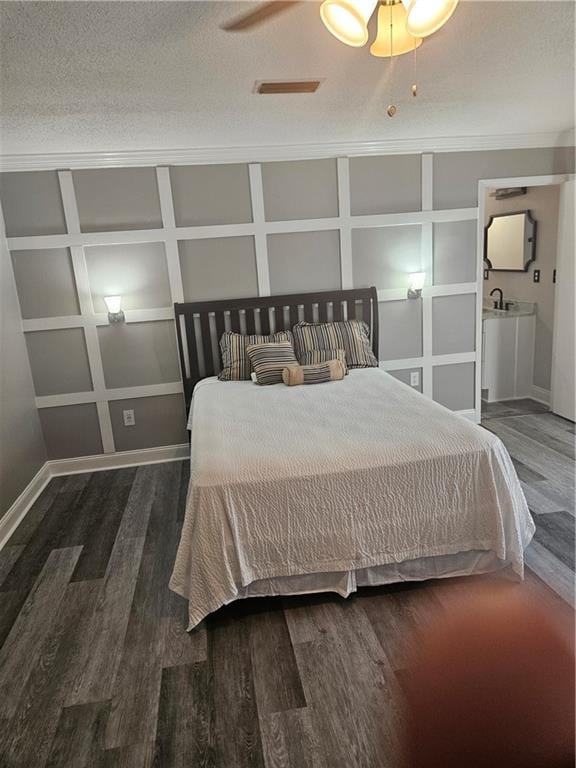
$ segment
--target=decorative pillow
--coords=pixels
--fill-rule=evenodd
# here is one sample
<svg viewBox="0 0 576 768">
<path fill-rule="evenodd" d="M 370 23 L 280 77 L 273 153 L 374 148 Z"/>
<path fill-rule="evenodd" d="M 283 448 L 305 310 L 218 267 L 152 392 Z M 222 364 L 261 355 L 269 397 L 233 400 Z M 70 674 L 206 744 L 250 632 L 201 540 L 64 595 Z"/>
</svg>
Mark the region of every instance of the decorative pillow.
<svg viewBox="0 0 576 768">
<path fill-rule="evenodd" d="M 316 365 L 334 360 L 341 360 L 345 368 L 345 373 L 347 376 L 348 372 L 346 361 L 346 352 L 342 349 L 311 349 L 303 352 L 299 361 L 301 365 L 305 366 L 312 365 Z"/>
<path fill-rule="evenodd" d="M 281 331 L 271 335 L 244 335 L 231 331 L 225 331 L 220 340 L 220 346 L 222 362 L 222 369 L 218 378 L 223 381 L 231 381 L 250 380 L 252 367 L 245 348 L 249 345 L 268 343 L 283 342 L 287 341 L 293 344 L 293 337 L 291 331 Z"/>
<path fill-rule="evenodd" d="M 330 323 L 323 323 L 317 324 L 302 322 L 295 325 L 292 330 L 294 338 L 296 352 L 299 362 L 303 362 L 305 353 L 315 349 L 322 350 L 329 350 L 344 349 L 348 368 L 357 368 L 378 367 L 378 362 L 371 349 L 368 326 L 365 322 L 357 320 L 349 320 Z"/>
<path fill-rule="evenodd" d="M 302 384 L 314 384 L 343 379 L 347 370 L 345 364 L 342 360 L 334 359 L 315 365 L 308 365 L 304 366 L 296 365 L 285 367 L 282 373 L 282 380 L 286 385 L 291 386 Z"/>
<path fill-rule="evenodd" d="M 256 376 L 257 384 L 262 385 L 278 384 L 282 382 L 282 373 L 286 366 L 297 364 L 293 346 L 289 340 L 284 342 L 247 345 L 246 350 Z"/>
</svg>

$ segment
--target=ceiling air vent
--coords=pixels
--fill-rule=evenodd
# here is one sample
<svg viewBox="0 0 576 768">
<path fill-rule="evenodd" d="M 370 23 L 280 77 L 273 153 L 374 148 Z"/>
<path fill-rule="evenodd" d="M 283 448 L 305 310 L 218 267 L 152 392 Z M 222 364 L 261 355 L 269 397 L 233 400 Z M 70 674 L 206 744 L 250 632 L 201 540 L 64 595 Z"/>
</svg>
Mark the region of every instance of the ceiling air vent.
<svg viewBox="0 0 576 768">
<path fill-rule="evenodd" d="M 306 81 L 256 81 L 254 92 L 258 94 L 286 94 L 313 93 L 320 87 L 321 80 L 308 80 Z"/>
</svg>

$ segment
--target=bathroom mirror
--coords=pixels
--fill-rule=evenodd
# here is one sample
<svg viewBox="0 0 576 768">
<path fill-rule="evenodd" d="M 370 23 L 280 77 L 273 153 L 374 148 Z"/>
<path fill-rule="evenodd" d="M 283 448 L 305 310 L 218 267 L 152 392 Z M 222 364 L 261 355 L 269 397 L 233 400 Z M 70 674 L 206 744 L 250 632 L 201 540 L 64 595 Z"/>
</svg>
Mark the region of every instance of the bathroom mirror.
<svg viewBox="0 0 576 768">
<path fill-rule="evenodd" d="M 535 248 L 536 244 L 536 222 L 532 217 L 529 210 L 510 214 L 500 214 L 491 217 L 485 229 L 484 258 L 490 270 L 497 271 L 527 271 L 530 263 L 535 260 L 536 256 Z"/>
</svg>

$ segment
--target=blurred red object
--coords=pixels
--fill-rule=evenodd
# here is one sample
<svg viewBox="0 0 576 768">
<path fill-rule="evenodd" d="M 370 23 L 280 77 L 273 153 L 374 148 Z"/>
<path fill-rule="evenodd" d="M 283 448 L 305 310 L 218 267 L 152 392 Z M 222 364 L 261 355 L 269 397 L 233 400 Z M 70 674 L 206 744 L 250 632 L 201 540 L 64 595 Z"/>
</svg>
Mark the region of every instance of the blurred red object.
<svg viewBox="0 0 576 768">
<path fill-rule="evenodd" d="M 501 591 L 472 589 L 465 606 L 444 615 L 419 638 L 418 655 L 412 662 L 407 683 L 408 707 L 406 746 L 408 768 L 574 768 L 574 688 L 575 668 L 571 637 L 566 637 L 565 617 L 546 605 L 525 587 Z"/>
</svg>

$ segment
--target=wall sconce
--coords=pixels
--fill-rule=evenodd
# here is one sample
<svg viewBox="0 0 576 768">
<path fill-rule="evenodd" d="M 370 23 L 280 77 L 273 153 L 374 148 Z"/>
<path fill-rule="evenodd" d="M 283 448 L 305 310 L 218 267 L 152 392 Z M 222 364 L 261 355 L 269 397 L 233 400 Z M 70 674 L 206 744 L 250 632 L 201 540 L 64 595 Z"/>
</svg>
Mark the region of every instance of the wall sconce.
<svg viewBox="0 0 576 768">
<path fill-rule="evenodd" d="M 110 323 L 114 323 L 123 322 L 125 319 L 125 315 L 121 308 L 121 296 L 105 296 L 104 301 L 108 310 L 108 319 Z"/>
<path fill-rule="evenodd" d="M 413 299 L 420 298 L 422 293 L 422 289 L 424 285 L 425 279 L 425 272 L 420 272 L 418 273 L 413 273 L 409 274 L 409 286 L 407 296 L 409 299 Z"/>
</svg>

